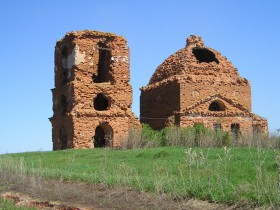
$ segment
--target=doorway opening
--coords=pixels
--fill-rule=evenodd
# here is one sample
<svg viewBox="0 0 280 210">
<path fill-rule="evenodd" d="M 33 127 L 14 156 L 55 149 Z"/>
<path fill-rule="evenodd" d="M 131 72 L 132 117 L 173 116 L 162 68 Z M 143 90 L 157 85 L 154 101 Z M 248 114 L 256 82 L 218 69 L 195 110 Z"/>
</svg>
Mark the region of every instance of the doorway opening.
<svg viewBox="0 0 280 210">
<path fill-rule="evenodd" d="M 103 123 L 96 127 L 95 131 L 94 142 L 94 146 L 95 148 L 104 147 L 112 147 L 113 143 L 113 131 L 112 127 L 107 124 L 109 123 Z"/>
<path fill-rule="evenodd" d="M 233 124 L 231 124 L 231 132 L 234 140 L 238 140 L 239 137 L 241 133 L 240 132 L 240 125 L 235 123 Z"/>
</svg>

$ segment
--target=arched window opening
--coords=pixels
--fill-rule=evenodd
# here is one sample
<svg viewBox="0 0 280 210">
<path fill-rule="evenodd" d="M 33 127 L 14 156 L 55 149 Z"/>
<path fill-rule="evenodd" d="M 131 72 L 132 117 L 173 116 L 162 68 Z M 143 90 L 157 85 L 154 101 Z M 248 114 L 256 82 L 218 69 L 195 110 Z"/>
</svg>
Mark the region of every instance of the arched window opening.
<svg viewBox="0 0 280 210">
<path fill-rule="evenodd" d="M 67 143 L 68 139 L 66 130 L 63 126 L 60 130 L 59 143 L 59 149 L 60 149 L 62 150 L 67 148 Z"/>
<path fill-rule="evenodd" d="M 63 95 L 61 95 L 60 106 L 60 112 L 62 115 L 66 114 L 67 110 L 67 101 L 65 96 Z"/>
<path fill-rule="evenodd" d="M 214 62 L 218 64 L 219 64 L 219 62 L 214 53 L 211 51 L 205 48 L 193 48 L 192 53 L 193 51 L 194 56 L 195 56 L 199 63 L 205 62 L 207 63 Z"/>
<path fill-rule="evenodd" d="M 109 77 L 110 68 L 111 52 L 107 45 L 103 43 L 98 43 L 99 54 L 98 65 L 98 70 L 97 75 L 93 75 L 93 81 L 94 83 L 98 83 L 109 82 L 110 78 Z"/>
<path fill-rule="evenodd" d="M 209 106 L 209 111 L 225 111 L 225 107 L 223 103 L 220 101 L 216 101 L 212 102 Z"/>
<path fill-rule="evenodd" d="M 109 102 L 107 98 L 106 98 L 104 94 L 100 93 L 99 93 L 94 100 L 94 109 L 98 111 L 103 111 L 108 110 L 109 106 Z"/>
<path fill-rule="evenodd" d="M 111 147 L 113 143 L 113 131 L 112 127 L 107 124 L 108 123 L 103 123 L 96 127 L 95 131 L 94 142 L 94 146 L 95 148 L 102 147 Z"/>
</svg>

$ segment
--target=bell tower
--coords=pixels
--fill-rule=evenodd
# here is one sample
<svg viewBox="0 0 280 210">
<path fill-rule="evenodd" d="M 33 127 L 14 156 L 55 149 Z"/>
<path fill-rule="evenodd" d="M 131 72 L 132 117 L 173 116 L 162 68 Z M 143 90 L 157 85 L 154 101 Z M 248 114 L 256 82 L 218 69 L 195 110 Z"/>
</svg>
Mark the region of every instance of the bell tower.
<svg viewBox="0 0 280 210">
<path fill-rule="evenodd" d="M 125 38 L 111 33 L 84 30 L 86 31 L 75 31 L 67 33 L 61 40 L 57 41 L 55 49 L 55 87 L 52 91 L 53 97 L 53 115 L 50 119 L 52 126 L 52 132 L 53 150 L 72 148 L 116 147 L 120 146 L 121 141 L 125 139 L 130 129 L 138 127 L 140 123 L 131 110 L 132 100 L 132 88 L 130 84 L 130 66 L 129 49 Z"/>
</svg>

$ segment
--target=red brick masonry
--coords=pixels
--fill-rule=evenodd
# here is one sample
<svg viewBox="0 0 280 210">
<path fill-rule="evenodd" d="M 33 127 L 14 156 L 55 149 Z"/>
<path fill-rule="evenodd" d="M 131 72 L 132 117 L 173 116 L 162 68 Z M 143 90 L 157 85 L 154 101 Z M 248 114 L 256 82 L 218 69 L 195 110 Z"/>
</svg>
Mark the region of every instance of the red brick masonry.
<svg viewBox="0 0 280 210">
<path fill-rule="evenodd" d="M 54 150 L 70 148 L 87 148 L 113 146 L 118 147 L 122 139 L 125 139 L 129 129 L 140 126 L 140 123 L 131 110 L 132 100 L 132 89 L 130 83 L 130 64 L 129 49 L 125 38 L 114 34 L 95 31 L 74 31 L 66 34 L 61 40 L 57 41 L 55 49 L 55 87 L 52 91 L 53 95 L 53 117 L 51 117 L 53 146 Z"/>
<path fill-rule="evenodd" d="M 251 88 L 248 80 L 239 76 L 237 69 L 220 53 L 210 48 L 206 47 L 200 37 L 191 35 L 187 40 L 186 47 L 169 56 L 155 71 L 148 85 L 141 88 L 140 107 L 140 115 L 141 123 L 146 123 L 155 129 L 159 129 L 172 124 L 185 127 L 192 126 L 196 123 L 201 123 L 212 129 L 220 128 L 225 131 L 233 131 L 243 133 L 261 132 L 266 134 L 267 130 L 267 120 L 252 113 L 251 110 Z"/>
<path fill-rule="evenodd" d="M 55 49 L 55 87 L 52 91 L 53 97 L 53 115 L 50 119 L 52 126 L 53 149 L 107 147 L 116 147 L 120 146 L 121 141 L 126 139 L 129 129 L 140 128 L 140 123 L 131 110 L 132 98 L 132 89 L 130 83 L 130 62 L 129 49 L 125 38 L 111 33 L 84 30 L 69 32 L 61 40 L 57 41 Z M 201 123 L 210 128 L 215 129 L 220 128 L 226 131 L 245 133 L 259 132 L 267 133 L 267 121 L 251 112 L 251 91 L 249 81 L 239 76 L 236 68 L 223 56 L 218 52 L 210 48 L 205 47 L 201 37 L 195 36 L 189 36 L 186 47 L 167 58 L 156 70 L 147 86 L 141 88 L 140 107 L 140 121 L 149 124 L 152 128 L 159 129 L 169 125 L 192 126 L 196 123 Z"/>
</svg>

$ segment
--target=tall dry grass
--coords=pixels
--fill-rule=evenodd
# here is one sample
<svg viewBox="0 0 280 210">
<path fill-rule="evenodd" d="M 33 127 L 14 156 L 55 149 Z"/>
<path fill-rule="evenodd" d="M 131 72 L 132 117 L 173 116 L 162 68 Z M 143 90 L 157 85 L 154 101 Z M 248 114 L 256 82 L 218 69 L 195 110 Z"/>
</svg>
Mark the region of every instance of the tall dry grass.
<svg viewBox="0 0 280 210">
<path fill-rule="evenodd" d="M 61 152 L 61 158 L 57 152 L 58 158 L 70 166 L 63 170 L 55 172 L 53 168 L 43 167 L 43 163 L 33 167 L 30 160 L 8 156 L 0 156 L 0 179 L 3 184 L 27 193 L 42 196 L 54 195 L 59 198 L 75 196 L 81 196 L 83 191 L 64 190 L 64 180 L 77 177 L 77 180 L 89 180 L 94 183 L 98 182 L 110 187 L 123 186 L 127 188 L 132 186 L 142 191 L 150 191 L 159 194 L 163 194 L 175 199 L 181 200 L 187 197 L 197 197 L 217 202 L 231 202 L 244 199 L 252 200 L 259 205 L 266 204 L 278 207 L 277 205 L 280 201 L 280 169 L 279 136 L 263 136 L 259 135 L 249 136 L 242 136 L 233 142 L 229 134 L 221 131 L 213 132 L 203 127 L 187 128 L 170 127 L 160 131 L 154 131 L 144 126 L 143 130 L 131 131 L 128 138 L 122 141 L 122 148 L 145 148 L 163 146 L 182 146 L 186 148 L 185 156 L 183 161 L 177 158 L 171 159 L 171 148 L 155 150 L 155 154 L 146 154 L 144 150 L 132 152 L 131 156 L 127 153 L 122 155 L 120 159 L 125 160 L 134 158 L 133 166 L 129 162 L 115 163 L 105 155 L 103 151 L 93 151 L 103 154 L 98 172 L 91 171 L 86 161 L 82 168 L 88 168 L 84 171 L 81 171 L 82 158 L 88 155 L 92 158 L 92 154 L 78 154 L 67 157 L 68 151 Z M 253 182 L 245 181 L 241 184 L 235 185 L 234 182 L 239 182 L 238 178 L 232 182 L 232 172 L 240 170 L 235 165 L 241 156 L 236 151 L 234 155 L 232 147 L 249 147 L 244 157 L 253 162 L 252 172 L 250 175 Z M 267 163 L 267 152 L 266 148 L 273 148 L 273 158 L 277 158 L 278 179 L 275 179 L 275 165 Z M 143 169 L 136 164 L 143 158 L 148 164 L 153 163 L 151 171 L 143 175 Z M 215 154 L 209 155 L 212 150 L 198 147 L 222 147 L 223 154 L 218 153 L 218 158 Z M 59 182 L 50 186 L 44 177 L 56 178 Z M 162 165 L 162 159 L 180 163 L 177 168 L 172 168 L 169 161 Z M 110 152 L 131 152 L 113 150 Z M 239 161 L 246 163 L 247 159 L 243 159 Z M 159 158 L 161 162 L 154 163 Z M 59 164 L 59 160 L 53 164 Z M 77 163 L 77 169 L 73 166 Z M 52 189 L 46 191 L 48 187 Z"/>
<path fill-rule="evenodd" d="M 0 183 L 22 192 L 41 197 L 55 197 L 61 199 L 84 196 L 83 188 L 65 189 L 65 180 L 82 181 L 89 183 L 98 183 L 111 188 L 123 186 L 126 190 L 132 187 L 141 191 L 147 191 L 178 200 L 193 197 L 212 201 L 229 203 L 243 200 L 256 203 L 256 205 L 269 205 L 274 206 L 280 202 L 279 177 L 275 176 L 275 171 L 279 172 L 279 165 L 276 166 L 274 156 L 279 158 L 279 150 L 275 150 L 260 148 L 230 148 L 226 146 L 222 148 L 188 148 L 176 147 L 156 148 L 140 150 L 98 150 L 64 151 L 47 154 L 40 165 L 40 160 L 34 160 L 31 155 L 24 155 L 25 159 L 19 155 L 0 156 Z M 55 178 L 55 182 L 50 181 L 49 178 Z M 94 158 L 100 157 L 95 161 L 90 161 Z M 243 172 L 248 178 L 244 179 Z M 35 153 L 33 157 L 39 157 Z M 60 167 L 54 167 L 55 163 Z M 53 163 L 48 164 L 49 160 Z M 95 169 L 91 170 L 94 165 Z"/>
<path fill-rule="evenodd" d="M 280 136 L 276 134 L 270 135 L 258 133 L 251 135 L 241 135 L 236 138 L 228 132 L 224 132 L 221 130 L 213 131 L 207 128 L 200 124 L 198 124 L 193 127 L 182 128 L 178 127 L 167 127 L 159 131 L 152 130 L 148 125 L 143 125 L 143 128 L 140 130 L 130 130 L 127 137 L 122 139 L 121 144 L 121 148 L 125 149 L 142 148 L 146 148 L 164 146 L 175 146 L 198 147 L 225 147 L 223 146 L 232 147 L 248 147 L 267 148 L 271 148 L 280 149 Z"/>
</svg>

